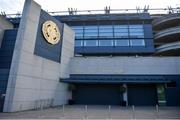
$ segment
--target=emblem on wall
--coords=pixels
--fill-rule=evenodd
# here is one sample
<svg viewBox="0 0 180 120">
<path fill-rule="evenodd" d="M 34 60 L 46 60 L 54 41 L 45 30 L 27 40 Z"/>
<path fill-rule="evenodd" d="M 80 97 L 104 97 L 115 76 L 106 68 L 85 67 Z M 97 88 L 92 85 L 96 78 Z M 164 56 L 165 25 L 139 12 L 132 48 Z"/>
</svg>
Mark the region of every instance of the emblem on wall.
<svg viewBox="0 0 180 120">
<path fill-rule="evenodd" d="M 53 44 L 53 45 L 58 43 L 60 40 L 61 35 L 58 27 L 55 22 L 51 21 L 47 21 L 43 23 L 42 28 L 42 32 L 44 37 L 48 43 Z"/>
</svg>

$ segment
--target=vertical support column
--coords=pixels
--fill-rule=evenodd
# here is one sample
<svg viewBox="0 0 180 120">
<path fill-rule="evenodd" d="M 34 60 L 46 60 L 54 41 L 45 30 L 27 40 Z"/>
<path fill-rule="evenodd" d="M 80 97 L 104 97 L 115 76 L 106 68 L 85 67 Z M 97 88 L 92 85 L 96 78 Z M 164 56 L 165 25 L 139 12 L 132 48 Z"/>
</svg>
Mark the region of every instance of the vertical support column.
<svg viewBox="0 0 180 120">
<path fill-rule="evenodd" d="M 75 34 L 74 32 L 68 25 L 64 24 L 63 27 L 64 25 L 63 34 L 63 40 L 62 44 L 61 57 L 61 61 L 60 76 L 62 78 L 69 78 L 70 74 L 70 67 L 69 69 L 71 59 L 74 55 L 74 44 Z M 69 98 L 72 97 L 72 90 L 70 94 L 70 91 L 65 91 L 68 92 L 65 94 L 67 94 L 66 96 L 62 96 L 64 101 L 63 105 L 64 104 L 67 104 Z M 67 87 L 68 87 L 68 84 L 66 83 L 60 83 L 62 84 Z"/>
</svg>

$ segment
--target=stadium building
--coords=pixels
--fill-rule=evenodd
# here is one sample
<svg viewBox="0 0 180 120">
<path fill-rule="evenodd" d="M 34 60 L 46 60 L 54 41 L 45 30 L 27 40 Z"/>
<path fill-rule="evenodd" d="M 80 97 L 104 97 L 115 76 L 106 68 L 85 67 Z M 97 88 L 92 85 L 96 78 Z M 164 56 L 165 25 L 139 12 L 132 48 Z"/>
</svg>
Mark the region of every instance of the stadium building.
<svg viewBox="0 0 180 120">
<path fill-rule="evenodd" d="M 153 106 L 157 105 L 164 106 L 179 106 L 180 104 L 180 22 L 180 13 L 176 12 L 174 13 L 153 15 L 144 10 L 144 12 L 124 13 L 111 13 L 111 9 L 106 6 L 105 13 L 89 14 L 78 14 L 73 9 L 69 9 L 69 15 L 51 15 L 40 8 L 42 7 L 32 0 L 26 0 L 24 6 L 23 12 L 21 17 L 9 17 L 5 15 L 0 15 L 0 112 L 11 112 L 48 107 L 66 104 L 96 105 L 147 106 Z"/>
</svg>

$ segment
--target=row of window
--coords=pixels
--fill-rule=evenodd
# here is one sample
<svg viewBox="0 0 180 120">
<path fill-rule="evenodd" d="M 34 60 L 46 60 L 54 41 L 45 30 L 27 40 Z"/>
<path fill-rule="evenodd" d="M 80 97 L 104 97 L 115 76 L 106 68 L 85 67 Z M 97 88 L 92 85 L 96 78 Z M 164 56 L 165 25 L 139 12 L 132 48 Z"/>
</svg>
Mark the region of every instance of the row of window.
<svg viewBox="0 0 180 120">
<path fill-rule="evenodd" d="M 78 46 L 145 46 L 145 42 L 144 39 L 124 39 L 122 40 L 77 40 L 76 39 L 75 44 L 76 48 Z"/>
<path fill-rule="evenodd" d="M 127 38 L 144 38 L 144 32 L 143 25 L 102 25 L 96 26 L 93 25 L 89 26 L 72 26 L 73 30 L 75 31 L 76 37 L 77 38 L 95 38 L 99 37 L 103 38 L 103 37 L 105 38 L 110 37 Z"/>
</svg>

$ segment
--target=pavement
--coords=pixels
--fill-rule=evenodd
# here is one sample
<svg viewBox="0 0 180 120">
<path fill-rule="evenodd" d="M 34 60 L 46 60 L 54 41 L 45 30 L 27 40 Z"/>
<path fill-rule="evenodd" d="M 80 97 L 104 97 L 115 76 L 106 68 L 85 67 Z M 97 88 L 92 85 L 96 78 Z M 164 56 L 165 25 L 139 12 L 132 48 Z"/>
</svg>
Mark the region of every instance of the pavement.
<svg viewBox="0 0 180 120">
<path fill-rule="evenodd" d="M 159 107 L 158 109 L 155 107 L 137 107 L 135 106 L 133 110 L 133 107 L 129 107 L 111 106 L 97 106 L 93 105 L 89 106 L 77 105 L 68 105 L 66 106 L 61 106 L 39 110 L 31 110 L 18 112 L 8 113 L 0 113 L 0 119 L 71 119 L 107 119 L 105 120 L 109 119 L 113 120 L 114 119 L 180 119 L 180 107 Z"/>
</svg>

